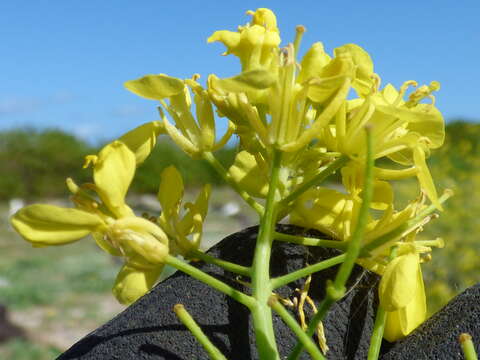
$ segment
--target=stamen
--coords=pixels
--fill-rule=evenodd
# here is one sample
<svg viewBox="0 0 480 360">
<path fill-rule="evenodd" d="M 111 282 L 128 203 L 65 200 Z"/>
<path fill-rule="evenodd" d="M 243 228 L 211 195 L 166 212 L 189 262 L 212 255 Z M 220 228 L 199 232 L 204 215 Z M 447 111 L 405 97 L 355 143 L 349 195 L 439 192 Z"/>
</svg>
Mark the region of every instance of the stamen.
<svg viewBox="0 0 480 360">
<path fill-rule="evenodd" d="M 373 93 L 379 92 L 378 91 L 381 85 L 381 79 L 379 75 L 375 73 L 374 72 L 371 76 L 371 78 L 373 81 L 373 89 L 372 87 Z"/>
<path fill-rule="evenodd" d="M 296 28 L 296 34 L 294 42 L 294 55 L 296 59 L 299 50 L 301 41 L 304 33 L 306 32 L 306 28 L 302 25 L 297 25 Z"/>
<path fill-rule="evenodd" d="M 437 238 L 434 240 L 421 240 L 415 241 L 415 244 L 421 246 L 426 246 L 430 247 L 443 248 L 445 245 L 443 238 Z"/>
<path fill-rule="evenodd" d="M 397 106 L 403 99 L 405 93 L 410 86 L 417 87 L 418 85 L 419 84 L 415 81 L 413 80 L 409 80 L 405 82 L 404 82 L 401 87 L 399 93 L 397 97 L 393 103 L 393 106 Z"/>
<path fill-rule="evenodd" d="M 405 104 L 406 107 L 410 108 L 417 105 L 420 101 L 426 97 L 429 97 L 432 92 L 440 89 L 440 83 L 436 81 L 432 81 L 427 87 L 427 85 L 423 85 L 411 94 L 410 93 L 409 99 Z"/>
<path fill-rule="evenodd" d="M 93 164 L 94 167 L 96 163 L 98 159 L 99 158 L 95 155 L 86 155 L 85 158 L 83 166 L 84 169 L 88 168 L 91 165 L 89 164 Z"/>
</svg>

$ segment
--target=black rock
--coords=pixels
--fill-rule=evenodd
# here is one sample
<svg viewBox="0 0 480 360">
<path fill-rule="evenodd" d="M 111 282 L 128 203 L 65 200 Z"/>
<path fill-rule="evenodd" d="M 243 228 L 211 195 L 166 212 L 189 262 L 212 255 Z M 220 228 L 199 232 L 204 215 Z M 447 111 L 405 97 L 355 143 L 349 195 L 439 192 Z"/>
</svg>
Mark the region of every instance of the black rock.
<svg viewBox="0 0 480 360">
<path fill-rule="evenodd" d="M 480 354 L 480 283 L 459 294 L 445 307 L 430 318 L 404 339 L 390 345 L 385 340 L 382 360 L 415 359 L 464 359 L 460 346 L 458 342 L 458 338 L 461 333 L 469 333 L 473 338 L 477 353 Z"/>
<path fill-rule="evenodd" d="M 184 274 L 177 272 L 112 320 L 91 333 L 74 345 L 57 359 L 170 359 L 175 360 L 208 359 L 208 355 L 187 329 L 182 325 L 173 312 L 173 305 L 182 303 L 214 344 L 230 359 L 258 359 L 254 335 L 248 310 L 223 294 Z M 356 266 L 349 281 L 347 295 L 331 309 L 323 323 L 329 348 L 328 359 L 365 359 L 368 353 L 369 339 L 372 331 L 377 301 L 376 288 L 378 276 Z M 275 242 L 273 247 L 271 272 L 272 276 L 279 276 L 338 254 L 336 250 L 313 247 L 307 247 Z M 210 250 L 209 254 L 246 266 L 250 266 L 258 228 L 252 227 L 229 236 Z M 296 337 L 278 316 L 273 315 L 278 347 L 282 357 L 286 357 L 296 343 Z M 317 305 L 324 297 L 325 281 L 336 276 L 337 266 L 313 275 L 309 294 Z M 203 263 L 194 265 L 240 290 L 250 291 L 235 280 L 235 276 L 215 266 Z M 276 292 L 286 299 L 295 296 L 295 288 L 303 287 L 304 279 L 281 288 Z M 316 232 L 308 232 L 293 226 L 279 225 L 278 231 L 315 236 L 324 236 Z M 304 352 L 302 359 L 309 359 Z"/>
</svg>

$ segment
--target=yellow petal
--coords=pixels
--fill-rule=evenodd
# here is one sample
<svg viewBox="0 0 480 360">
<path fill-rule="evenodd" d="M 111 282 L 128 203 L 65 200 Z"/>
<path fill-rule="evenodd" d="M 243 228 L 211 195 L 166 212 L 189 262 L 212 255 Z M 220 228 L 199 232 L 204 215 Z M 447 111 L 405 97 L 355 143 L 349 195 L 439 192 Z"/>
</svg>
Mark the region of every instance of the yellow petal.
<svg viewBox="0 0 480 360">
<path fill-rule="evenodd" d="M 301 69 L 297 78 L 298 83 L 302 83 L 308 80 L 313 77 L 318 77 L 320 74 L 324 66 L 325 66 L 331 61 L 331 57 L 326 53 L 325 53 L 323 44 L 320 42 L 315 42 L 311 47 L 304 56 L 301 62 Z"/>
<path fill-rule="evenodd" d="M 418 276 L 420 269 L 419 256 L 415 253 L 408 253 L 408 254 L 400 256 L 392 260 L 387 266 L 381 280 L 379 287 L 379 297 L 381 306 L 387 311 L 394 311 L 406 307 L 413 299 L 420 286 Z"/>
<path fill-rule="evenodd" d="M 154 121 L 152 122 L 146 123 L 128 132 L 119 138 L 118 140 L 122 142 L 135 154 L 136 162 L 137 166 L 143 162 L 147 158 L 154 147 L 156 143 L 157 137 L 161 134 L 166 132 L 161 121 Z"/>
<path fill-rule="evenodd" d="M 439 210 L 443 210 L 442 206 L 438 199 L 436 188 L 425 160 L 425 155 L 423 150 L 419 145 L 413 149 L 413 154 L 415 165 L 418 169 L 417 176 L 419 182 L 422 189 L 426 194 L 430 200 Z"/>
<path fill-rule="evenodd" d="M 332 189 L 324 188 L 317 188 L 319 189 L 310 190 L 304 193 L 295 203 L 294 209 L 291 214 L 291 223 L 300 226 L 317 229 L 339 240 L 346 240 L 345 234 L 348 233 L 348 229 L 352 213 L 352 201 L 346 195 Z"/>
<path fill-rule="evenodd" d="M 396 341 L 408 335 L 426 320 L 427 313 L 425 292 L 422 274 L 420 269 L 417 274 L 417 278 L 418 286 L 413 298 L 406 307 L 392 312 L 387 312 L 384 334 L 384 338 L 389 341 L 392 342 Z"/>
<path fill-rule="evenodd" d="M 98 159 L 95 165 L 93 174 L 98 193 L 103 202 L 114 215 L 118 217 L 133 215 L 132 211 L 125 203 L 125 197 L 132 180 L 135 172 L 136 162 L 134 153 L 123 143 L 119 141 L 114 141 L 103 148 L 98 155 Z"/>
<path fill-rule="evenodd" d="M 356 73 L 354 81 L 352 83 L 352 87 L 357 91 L 359 95 L 363 97 L 367 95 L 371 92 L 373 84 L 373 78 L 372 80 L 373 70 L 373 63 L 370 56 L 364 49 L 359 46 L 355 44 L 347 44 L 333 50 L 336 57 L 343 53 L 347 53 L 351 55 L 353 62 L 356 67 Z"/>
<path fill-rule="evenodd" d="M 55 245 L 63 245 L 80 239 L 86 236 L 97 227 L 102 225 L 103 221 L 97 216 L 81 210 L 70 208 L 62 208 L 54 205 L 38 204 L 34 204 L 26 207 L 20 210 L 11 218 L 11 222 L 16 231 L 29 242 L 36 246 Z"/>
<path fill-rule="evenodd" d="M 393 212 L 393 206 L 390 207 L 384 214 L 378 223 L 376 223 L 375 227 L 372 231 L 368 233 L 366 237 L 367 241 L 377 238 L 397 228 L 414 216 L 415 212 L 415 207 L 412 203 L 406 207 L 406 208 L 399 212 Z"/>
<path fill-rule="evenodd" d="M 393 202 L 394 195 L 392 187 L 389 182 L 377 180 L 374 183 L 374 189 L 371 205 L 372 208 L 378 210 L 386 210 Z"/>
<path fill-rule="evenodd" d="M 205 220 L 208 210 L 208 202 L 210 197 L 211 191 L 211 186 L 207 183 L 199 194 L 194 204 L 189 203 L 184 206 L 189 209 L 179 224 L 178 229 L 184 236 L 191 234 L 194 230 L 201 230 L 201 226 Z M 196 229 L 196 220 L 200 223 L 200 228 Z"/>
<path fill-rule="evenodd" d="M 197 84 L 199 86 L 192 87 L 195 94 L 194 99 L 196 111 L 197 118 L 199 125 L 201 133 L 201 146 L 204 151 L 208 151 L 212 150 L 215 140 L 216 131 L 215 130 L 215 122 L 212 105 L 207 92 Z M 195 83 L 192 80 L 191 83 Z"/>
<path fill-rule="evenodd" d="M 386 101 L 381 105 L 393 104 L 400 94 L 392 84 L 388 83 L 382 90 L 381 93 Z"/>
<path fill-rule="evenodd" d="M 240 42 L 240 35 L 238 32 L 234 32 L 225 30 L 221 30 L 219 31 L 215 31 L 207 40 L 208 44 L 209 43 L 217 41 L 222 42 L 229 50 L 232 49 L 236 48 Z"/>
<path fill-rule="evenodd" d="M 259 8 L 254 12 L 248 10 L 247 14 L 253 15 L 251 25 L 257 25 L 264 26 L 268 30 L 278 32 L 276 16 L 270 9 L 266 8 Z"/>
<path fill-rule="evenodd" d="M 161 100 L 172 96 L 182 92 L 184 88 L 184 84 L 182 80 L 162 74 L 156 75 L 147 75 L 138 79 L 125 82 L 124 85 L 127 89 L 139 96 L 149 99 L 156 100 Z"/>
<path fill-rule="evenodd" d="M 162 208 L 162 213 L 168 218 L 174 214 L 178 214 L 179 210 L 180 203 L 183 197 L 184 192 L 184 188 L 182 176 L 174 166 L 170 166 L 165 169 L 161 173 L 159 189 L 157 196 Z"/>
<path fill-rule="evenodd" d="M 127 264 L 122 267 L 122 268 L 117 276 L 114 286 L 112 290 L 114 295 L 120 303 L 128 305 L 134 302 L 147 293 L 153 286 L 161 273 L 163 266 L 160 266 L 149 270 L 143 269 L 138 269 Z"/>
<path fill-rule="evenodd" d="M 236 155 L 234 163 L 229 169 L 228 172 L 229 176 L 245 190 L 253 196 L 263 198 L 267 196 L 268 190 L 268 175 L 266 169 L 259 167 L 255 158 L 253 155 L 246 151 L 241 151 Z"/>
<path fill-rule="evenodd" d="M 166 130 L 168 134 L 175 143 L 177 145 L 187 154 L 193 157 L 195 157 L 200 153 L 200 149 L 195 145 L 186 137 L 173 125 L 168 121 L 167 117 L 163 117 L 163 122 Z"/>
<path fill-rule="evenodd" d="M 162 229 L 153 222 L 149 220 L 142 217 L 130 216 L 118 220 L 113 224 L 114 230 L 129 230 L 141 234 L 147 234 L 152 236 L 156 241 L 168 246 L 168 238 Z"/>
<path fill-rule="evenodd" d="M 406 130 L 417 132 L 422 136 L 428 138 L 428 148 L 434 149 L 443 145 L 445 137 L 445 125 L 443 117 L 439 110 L 430 104 L 419 104 L 414 107 L 409 109 L 410 111 L 408 119 L 410 120 Z"/>
<path fill-rule="evenodd" d="M 266 89 L 270 87 L 274 84 L 276 80 L 276 76 L 269 71 L 259 69 L 254 70 L 246 71 L 236 76 L 229 78 L 222 79 L 214 78 L 217 82 L 212 86 L 221 88 L 227 92 L 233 92 L 237 93 L 242 92 L 247 92 L 253 90 L 257 90 Z"/>
<path fill-rule="evenodd" d="M 113 256 L 121 256 L 123 255 L 119 248 L 115 248 L 106 238 L 104 232 L 98 232 L 94 231 L 93 233 L 92 231 L 92 236 L 96 242 L 99 247 L 104 251 L 108 253 Z"/>
</svg>

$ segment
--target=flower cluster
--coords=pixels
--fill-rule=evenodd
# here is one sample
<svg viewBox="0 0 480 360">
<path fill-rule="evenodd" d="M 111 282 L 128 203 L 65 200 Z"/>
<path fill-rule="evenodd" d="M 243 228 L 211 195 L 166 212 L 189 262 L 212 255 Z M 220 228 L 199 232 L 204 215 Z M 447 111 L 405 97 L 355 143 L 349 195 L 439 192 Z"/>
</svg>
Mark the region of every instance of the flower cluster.
<svg viewBox="0 0 480 360">
<path fill-rule="evenodd" d="M 280 35 L 274 12 L 264 8 L 248 12 L 253 20 L 236 31 L 216 31 L 207 42 L 221 42 L 226 48 L 224 55 L 232 54 L 240 59 L 241 72 L 234 77 L 220 78 L 211 73 L 202 87 L 196 74 L 189 79 L 179 79 L 164 74 L 148 75 L 125 83 L 126 88 L 139 96 L 159 102 L 160 121 L 145 124 L 106 146 L 99 154 L 87 157 L 87 165 L 92 162 L 94 183 L 78 186 L 67 180 L 76 209 L 64 209 L 48 205 L 32 205 L 14 215 L 12 222 L 19 233 L 36 246 L 65 244 L 91 233 L 100 247 L 111 254 L 125 257 L 125 263 L 113 290 L 121 302 L 131 302 L 146 292 L 155 282 L 168 254 L 186 256 L 200 245 L 210 190 L 208 186 L 203 189 L 195 202 L 186 204 L 183 212 L 180 206 L 183 193 L 182 179 L 174 167 L 163 171 L 158 198 L 163 209 L 160 217 L 146 219 L 135 215 L 124 199 L 137 167 L 149 154 L 158 135 L 166 134 L 186 153 L 194 158 L 212 159 L 212 152 L 224 146 L 235 134 L 239 141 L 239 151 L 233 164 L 222 173 L 225 180 L 262 214 L 262 201 L 267 197 L 275 154 L 282 153 L 275 199 L 282 202 L 281 217 L 290 216 L 291 223 L 319 230 L 339 242 L 349 243 L 356 225 L 365 187 L 365 162 L 367 155 L 366 128 L 371 133 L 373 158 L 382 164 L 374 168 L 373 194 L 363 246 L 402 226 L 414 218 L 425 208 L 427 199 L 440 211 L 442 207 L 426 162 L 431 150 L 440 147 L 444 140 L 444 121 L 432 94 L 440 88 L 438 81 L 420 86 L 414 81 L 407 81 L 397 90 L 391 83 L 383 87 L 369 54 L 357 44 L 347 44 L 336 48 L 330 56 L 321 42 L 315 43 L 297 60 L 304 28 L 299 25 L 294 43 L 280 48 Z M 425 294 L 420 263 L 428 259 L 432 246 L 442 246 L 441 240 L 419 242 L 415 238 L 423 223 L 406 231 L 382 246 L 359 258 L 358 263 L 382 276 L 379 291 L 380 303 L 388 313 L 385 337 L 394 341 L 410 332 L 426 318 Z M 396 209 L 391 181 L 416 177 L 422 195 L 403 209 Z M 341 173 L 343 189 L 334 189 L 311 182 L 332 165 Z M 215 120 L 219 117 L 227 118 L 228 125 L 224 133 L 218 140 Z M 396 257 L 391 257 L 392 247 L 396 248 Z"/>
<path fill-rule="evenodd" d="M 27 206 L 15 214 L 12 219 L 13 226 L 26 240 L 36 247 L 67 244 L 91 234 L 100 248 L 113 256 L 123 257 L 125 262 L 117 277 L 113 291 L 119 302 L 127 304 L 132 303 L 147 292 L 156 282 L 164 266 L 166 255 L 171 254 L 184 255 L 200 245 L 203 221 L 206 215 L 210 190 L 208 185 L 202 190 L 195 203 L 188 203 L 184 206 L 189 209 L 181 216 L 180 206 L 183 195 L 183 186 L 180 175 L 175 168 L 169 167 L 162 173 L 158 199 L 162 207 L 162 213 L 158 218 L 137 216 L 125 202 L 125 196 L 134 177 L 136 167 L 147 158 L 163 128 L 159 122 L 152 122 L 140 126 L 104 147 L 97 155 L 87 155 L 84 167 L 93 166 L 93 183 L 86 183 L 79 186 L 69 177 L 66 182 L 75 208 L 63 208 L 55 205 L 39 204 Z"/>
</svg>

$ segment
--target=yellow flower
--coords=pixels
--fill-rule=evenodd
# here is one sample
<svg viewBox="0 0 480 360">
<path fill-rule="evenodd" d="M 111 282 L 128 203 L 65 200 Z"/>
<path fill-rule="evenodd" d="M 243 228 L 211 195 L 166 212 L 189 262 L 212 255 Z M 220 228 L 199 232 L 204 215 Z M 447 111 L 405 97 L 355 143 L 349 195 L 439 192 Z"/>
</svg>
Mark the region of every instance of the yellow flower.
<svg viewBox="0 0 480 360">
<path fill-rule="evenodd" d="M 299 197 L 294 206 L 291 216 L 291 223 L 308 228 L 315 228 L 336 239 L 343 241 L 348 241 L 355 227 L 362 200 L 363 180 L 363 170 L 356 163 L 342 168 L 342 178 L 344 187 L 347 192 L 341 192 L 336 190 L 323 187 L 314 188 L 309 190 Z M 384 217 L 391 213 L 389 211 L 393 206 L 393 190 L 390 184 L 384 181 L 374 180 L 373 196 L 370 206 L 373 209 L 385 211 Z M 375 233 L 380 220 L 369 217 L 366 233 L 366 241 L 371 239 L 370 232 Z M 383 226 L 387 223 L 392 223 L 393 219 L 391 216 L 388 221 L 383 220 Z"/>
<path fill-rule="evenodd" d="M 102 249 L 115 256 L 124 256 L 126 263 L 116 283 L 114 292 L 120 302 L 129 303 L 145 293 L 149 289 L 140 284 L 153 284 L 152 279 L 157 277 L 169 252 L 167 236 L 159 226 L 146 219 L 137 217 L 125 202 L 125 197 L 134 175 L 136 164 L 136 156 L 123 142 L 115 141 L 103 148 L 95 159 L 93 172 L 94 184 L 85 184 L 79 188 L 71 179 L 67 179 L 67 185 L 73 194 L 72 199 L 77 208 L 64 208 L 52 205 L 38 204 L 28 206 L 18 211 L 11 219 L 12 224 L 18 233 L 34 246 L 65 245 L 91 234 Z M 128 268 L 128 275 L 124 275 Z"/>
<path fill-rule="evenodd" d="M 208 38 L 208 42 L 220 41 L 227 47 L 227 51 L 223 55 L 233 54 L 239 58 L 242 66 L 242 71 L 247 71 L 262 68 L 266 69 L 274 65 L 277 60 L 277 54 L 279 50 L 280 38 L 275 15 L 271 10 L 264 8 L 259 8 L 254 12 L 249 10 L 247 14 L 252 15 L 252 22 L 244 26 L 240 26 L 238 32 L 233 32 L 225 30 L 217 31 Z"/>
<path fill-rule="evenodd" d="M 203 232 L 203 223 L 207 214 L 208 208 L 208 203 L 211 191 L 210 185 L 205 185 L 194 203 L 189 202 L 184 205 L 185 213 L 181 212 L 181 201 L 183 197 L 184 190 L 183 181 L 181 176 L 174 166 L 169 166 L 162 172 L 158 195 L 158 199 L 162 208 L 162 212 L 158 220 L 158 224 L 164 229 L 170 240 L 171 255 L 179 254 L 183 256 L 188 256 L 189 252 L 198 249 L 201 243 Z"/>
<path fill-rule="evenodd" d="M 430 87 L 422 86 L 412 94 L 407 102 L 403 101 L 402 97 L 408 86 L 415 82 L 406 82 L 399 93 L 390 83 L 380 92 L 375 91 L 365 97 L 348 101 L 346 106 L 340 109 L 335 118 L 335 123 L 323 128 L 320 136 L 327 149 L 331 151 L 337 151 L 348 155 L 355 160 L 362 160 L 365 156 L 365 136 L 363 128 L 367 125 L 371 126 L 372 137 L 374 141 L 374 155 L 376 159 L 387 157 L 396 162 L 409 167 L 401 170 L 377 169 L 376 175 L 385 180 L 399 179 L 416 175 L 422 189 L 433 203 L 441 210 L 441 205 L 438 201 L 438 195 L 425 160 L 431 150 L 440 147 L 444 140 L 444 121 L 440 112 L 435 108 L 434 104 L 418 104 L 419 99 L 427 96 L 432 97 L 430 93 L 438 89 L 439 85 L 434 81 Z"/>
<path fill-rule="evenodd" d="M 351 55 L 346 53 L 339 53 L 332 59 L 324 53 L 322 45 L 316 44 L 307 52 L 302 63 L 302 71 L 296 76 L 295 48 L 290 44 L 281 52 L 276 53 L 278 60 L 270 68 L 245 71 L 239 75 L 228 79 L 219 79 L 213 75 L 209 77 L 208 90 L 212 100 L 219 109 L 222 115 L 229 117 L 241 131 L 239 135 L 243 144 L 250 142 L 249 138 L 257 137 L 262 147 L 274 146 L 285 152 L 294 152 L 306 147 L 316 138 L 320 129 L 328 124 L 346 99 L 351 83 L 355 76 L 354 65 Z M 251 128 L 245 132 L 244 128 Z"/>
<path fill-rule="evenodd" d="M 387 315 L 384 333 L 384 338 L 389 341 L 393 342 L 406 336 L 414 330 L 419 325 L 425 321 L 427 313 L 425 292 L 419 254 L 413 251 L 395 258 L 387 265 L 379 286 L 379 294 L 380 304 L 386 311 Z"/>
<path fill-rule="evenodd" d="M 125 82 L 125 87 L 134 93 L 145 98 L 159 101 L 163 107 L 158 107 L 162 120 L 162 126 L 176 144 L 191 156 L 198 157 L 203 151 L 214 151 L 224 145 L 233 134 L 233 127 L 230 126 L 224 136 L 217 143 L 215 139 L 215 123 L 212 106 L 207 93 L 196 81 L 198 76 L 184 81 L 162 74 L 157 75 L 147 75 L 138 79 Z M 192 103 L 190 89 L 194 94 L 194 99 L 197 122 L 191 112 Z M 175 122 L 175 127 L 165 114 L 163 108 Z"/>
</svg>

